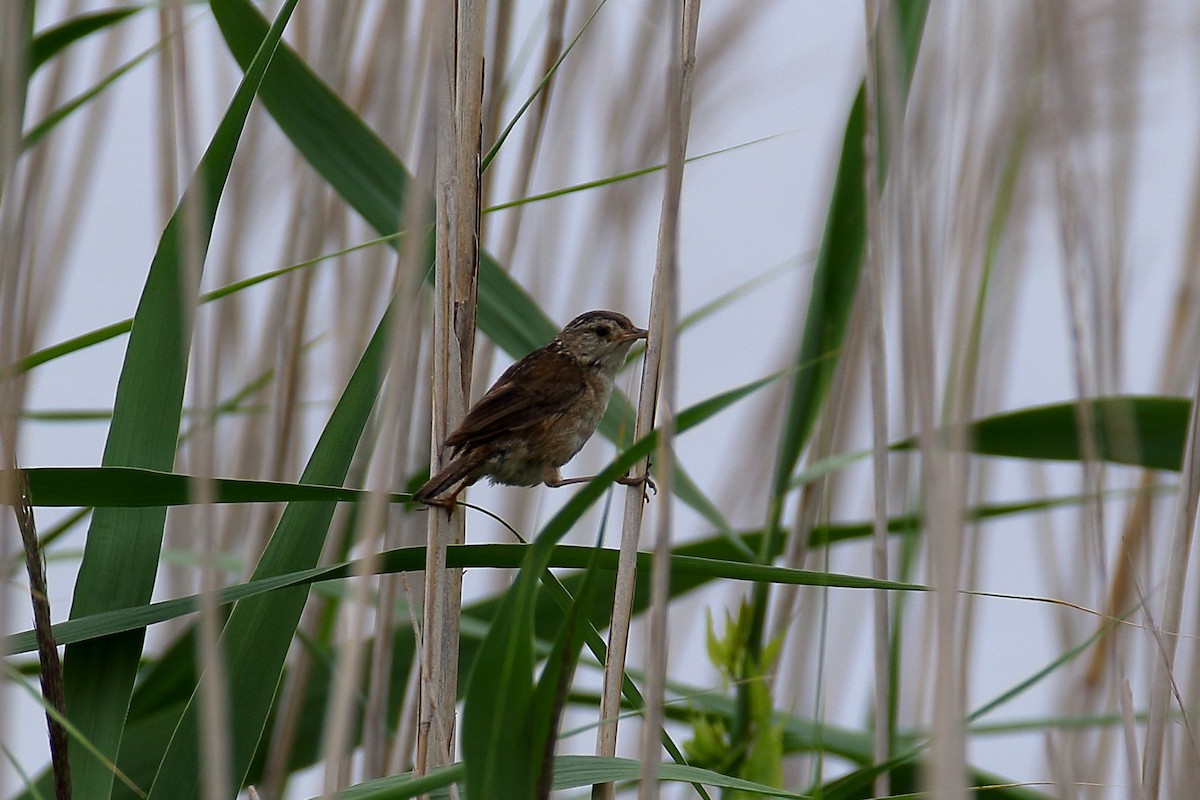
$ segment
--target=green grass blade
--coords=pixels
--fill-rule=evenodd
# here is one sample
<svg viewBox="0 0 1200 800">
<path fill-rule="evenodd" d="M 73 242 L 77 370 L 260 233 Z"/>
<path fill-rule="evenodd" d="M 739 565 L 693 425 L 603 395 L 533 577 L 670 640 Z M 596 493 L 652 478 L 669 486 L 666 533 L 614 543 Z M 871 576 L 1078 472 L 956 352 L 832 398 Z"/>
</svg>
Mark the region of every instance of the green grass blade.
<svg viewBox="0 0 1200 800">
<path fill-rule="evenodd" d="M 728 548 L 724 541 L 714 538 L 671 554 L 672 597 L 715 579 L 837 588 L 906 591 L 927 591 L 922 584 L 879 580 L 854 575 L 780 567 L 695 553 L 712 551 L 715 544 Z M 419 571 L 426 548 L 415 546 L 386 551 L 373 559 L 346 562 L 322 567 L 310 567 L 274 575 L 254 577 L 249 582 L 221 589 L 216 596 L 217 603 L 225 605 L 323 581 L 343 580 L 357 574 L 394 574 Z M 199 610 L 199 594 L 140 606 L 98 613 L 93 616 L 65 621 L 52 625 L 57 641 L 66 644 L 84 642 L 189 615 Z M 448 565 L 457 568 L 514 568 L 522 566 L 533 545 L 519 544 L 454 545 L 448 549 Z M 546 567 L 586 569 L 594 558 L 599 572 L 614 572 L 618 553 L 615 549 L 556 544 L 545 553 Z M 31 629 L 2 639 L 7 652 L 14 654 L 33 652 L 36 646 Z M 501 614 L 502 599 L 464 612 L 468 616 L 490 619 Z M 536 625 L 538 636 L 555 634 L 562 621 L 562 612 L 555 610 L 553 626 Z M 650 567 L 650 553 L 638 553 L 637 573 L 645 575 Z M 597 596 L 611 596 L 611 586 L 597 586 Z M 576 588 L 581 575 L 575 575 L 563 582 Z M 634 605 L 640 610 L 644 597 Z M 548 595 L 537 603 L 550 602 Z"/>
<path fill-rule="evenodd" d="M 96 508 L 138 508 L 192 504 L 189 484 L 194 484 L 195 478 L 184 474 L 125 467 L 84 467 L 80 468 L 33 468 L 25 471 L 29 478 L 33 503 L 36 507 L 59 507 L 90 506 Z M 218 478 L 212 481 L 214 496 L 208 500 L 217 503 L 300 502 L 307 501 L 355 501 L 365 497 L 366 491 L 337 486 L 268 481 Z M 394 503 L 409 502 L 408 494 L 391 494 L 388 499 Z"/>
<path fill-rule="evenodd" d="M 273 50 L 295 3 L 291 0 L 284 8 L 234 96 L 184 196 L 162 235 L 139 303 L 119 382 L 103 465 L 169 470 L 173 464 L 180 420 L 190 338 L 190 309 L 199 288 L 185 275 L 183 221 L 185 207 L 196 223 L 190 238 L 206 251 L 218 205 L 246 117 Z M 166 513 L 164 508 L 102 509 L 93 515 L 74 593 L 72 619 L 108 610 L 142 605 L 148 602 L 153 588 Z M 67 706 L 73 722 L 108 760 L 115 760 L 142 649 L 143 632 L 138 631 L 67 647 L 65 659 Z M 110 795 L 113 774 L 98 758 L 75 758 L 73 765 L 74 788 L 79 797 L 104 798 Z"/>
</svg>

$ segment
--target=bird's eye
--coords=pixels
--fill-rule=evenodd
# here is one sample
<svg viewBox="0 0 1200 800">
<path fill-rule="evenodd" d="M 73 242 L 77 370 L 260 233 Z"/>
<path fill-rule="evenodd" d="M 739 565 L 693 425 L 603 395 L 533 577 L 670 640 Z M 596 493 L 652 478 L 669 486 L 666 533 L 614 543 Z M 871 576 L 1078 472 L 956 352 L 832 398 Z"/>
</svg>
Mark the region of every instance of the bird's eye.
<svg viewBox="0 0 1200 800">
<path fill-rule="evenodd" d="M 594 328 L 594 334 L 601 338 L 608 338 L 610 331 L 606 326 L 600 325 Z"/>
</svg>

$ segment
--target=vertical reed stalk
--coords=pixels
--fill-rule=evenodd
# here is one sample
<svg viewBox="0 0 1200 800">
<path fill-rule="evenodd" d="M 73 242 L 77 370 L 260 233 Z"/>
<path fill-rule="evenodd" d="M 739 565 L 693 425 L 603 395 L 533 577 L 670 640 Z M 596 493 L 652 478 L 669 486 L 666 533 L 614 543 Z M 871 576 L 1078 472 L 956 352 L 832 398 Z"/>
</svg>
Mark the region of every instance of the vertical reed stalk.
<svg viewBox="0 0 1200 800">
<path fill-rule="evenodd" d="M 645 708 L 642 722 L 640 800 L 657 798 L 664 691 L 667 675 L 670 634 L 668 618 L 674 467 L 673 454 L 678 362 L 677 329 L 680 278 L 679 253 L 681 193 L 693 99 L 700 0 L 674 0 L 667 21 L 668 59 L 666 105 L 668 152 L 665 190 L 660 220 L 657 257 L 651 301 L 651 336 L 662 343 L 653 363 L 648 352 L 646 370 L 654 369 L 659 376 L 659 398 L 662 408 L 657 455 L 659 481 L 663 499 L 656 515 L 651 582 L 651 601 L 646 646 Z M 626 495 L 638 499 L 644 488 L 636 487 Z"/>
<path fill-rule="evenodd" d="M 485 6 L 481 0 L 457 0 L 442 10 L 439 48 L 435 55 L 434 89 L 438 106 L 436 202 L 434 364 L 433 473 L 442 467 L 440 445 L 466 413 L 469 398 L 474 339 L 479 246 L 479 191 Z M 423 773 L 452 761 L 458 661 L 458 620 L 461 601 L 461 571 L 446 568 L 446 547 L 466 540 L 463 512 L 430 510 L 421 667 L 423 684 L 418 739 L 418 770 Z"/>
</svg>

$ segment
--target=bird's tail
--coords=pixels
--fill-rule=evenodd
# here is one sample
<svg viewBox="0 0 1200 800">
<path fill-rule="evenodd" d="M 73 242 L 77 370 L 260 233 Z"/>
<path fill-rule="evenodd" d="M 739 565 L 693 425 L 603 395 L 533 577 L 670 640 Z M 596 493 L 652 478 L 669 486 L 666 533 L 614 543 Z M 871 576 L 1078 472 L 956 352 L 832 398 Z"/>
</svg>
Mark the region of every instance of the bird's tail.
<svg viewBox="0 0 1200 800">
<path fill-rule="evenodd" d="M 458 491 L 474 482 L 474 477 L 470 474 L 487 458 L 487 454 L 476 447 L 458 454 L 440 471 L 414 493 L 413 500 L 419 502 L 425 502 L 438 498 L 446 494 L 458 484 L 465 481 Z"/>
</svg>

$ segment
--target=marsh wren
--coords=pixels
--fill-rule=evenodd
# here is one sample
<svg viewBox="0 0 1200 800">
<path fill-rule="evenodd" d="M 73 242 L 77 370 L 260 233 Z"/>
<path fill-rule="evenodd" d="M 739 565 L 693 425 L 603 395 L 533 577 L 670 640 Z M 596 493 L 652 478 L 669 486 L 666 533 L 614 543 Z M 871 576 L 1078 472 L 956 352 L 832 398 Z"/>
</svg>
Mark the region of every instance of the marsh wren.
<svg viewBox="0 0 1200 800">
<path fill-rule="evenodd" d="M 471 408 L 457 429 L 446 440 L 443 445 L 453 449 L 450 461 L 412 496 L 415 501 L 450 508 L 461 491 L 486 475 L 492 483 L 522 486 L 542 484 L 553 487 L 589 481 L 592 477 L 564 479 L 558 469 L 570 460 L 593 434 L 612 395 L 615 376 L 634 341 L 647 338 L 648 331 L 635 326 L 625 315 L 599 309 L 582 314 L 567 325 L 550 343 L 513 364 Z M 646 476 L 617 479 L 628 486 L 647 482 Z"/>
</svg>

